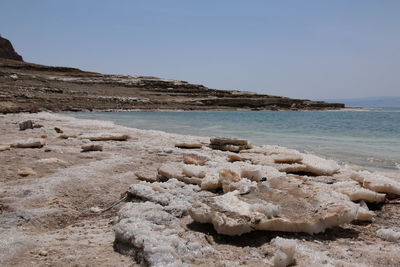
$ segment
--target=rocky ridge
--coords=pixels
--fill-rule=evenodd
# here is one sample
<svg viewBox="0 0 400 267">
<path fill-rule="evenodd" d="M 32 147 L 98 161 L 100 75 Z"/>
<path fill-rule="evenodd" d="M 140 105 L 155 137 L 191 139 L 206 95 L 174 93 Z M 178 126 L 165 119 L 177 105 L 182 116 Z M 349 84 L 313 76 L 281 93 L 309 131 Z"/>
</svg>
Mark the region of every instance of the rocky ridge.
<svg viewBox="0 0 400 267">
<path fill-rule="evenodd" d="M 4 113 L 17 112 L 34 112 L 47 110 L 54 111 L 120 110 L 130 110 L 135 109 L 152 110 L 156 109 L 165 110 L 233 110 L 241 109 L 246 110 L 320 110 L 345 108 L 343 104 L 297 99 L 239 91 L 231 91 L 211 89 L 202 85 L 194 84 L 179 80 L 164 79 L 155 77 L 126 75 L 109 75 L 83 71 L 74 68 L 46 66 L 4 59 L 0 59 L 0 112 Z"/>
</svg>

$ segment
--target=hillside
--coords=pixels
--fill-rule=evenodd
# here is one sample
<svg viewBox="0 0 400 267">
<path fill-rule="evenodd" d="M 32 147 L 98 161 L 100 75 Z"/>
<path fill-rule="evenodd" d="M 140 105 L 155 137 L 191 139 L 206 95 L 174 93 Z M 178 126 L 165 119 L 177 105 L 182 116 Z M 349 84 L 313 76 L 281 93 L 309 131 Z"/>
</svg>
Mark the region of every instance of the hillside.
<svg viewBox="0 0 400 267">
<path fill-rule="evenodd" d="M 117 109 L 143 109 L 147 110 L 156 109 L 173 109 L 194 110 L 227 109 L 286 110 L 314 110 L 343 108 L 344 104 L 335 104 L 318 101 L 314 101 L 259 94 L 247 92 L 211 89 L 201 85 L 193 84 L 183 81 L 144 76 L 109 75 L 83 71 L 72 68 L 46 66 L 4 59 L 0 59 L 0 112 L 4 113 L 25 111 L 34 112 L 43 110 L 60 111 L 98 110 Z"/>
</svg>

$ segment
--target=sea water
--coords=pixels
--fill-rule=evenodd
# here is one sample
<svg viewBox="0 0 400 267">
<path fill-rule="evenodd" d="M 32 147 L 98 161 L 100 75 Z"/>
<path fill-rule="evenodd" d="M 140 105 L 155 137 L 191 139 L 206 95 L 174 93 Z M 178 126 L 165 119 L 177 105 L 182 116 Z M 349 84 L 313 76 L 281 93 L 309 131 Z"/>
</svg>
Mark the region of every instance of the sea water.
<svg viewBox="0 0 400 267">
<path fill-rule="evenodd" d="M 400 170 L 400 109 L 374 109 L 359 111 L 172 111 L 139 111 L 117 112 L 91 112 L 67 113 L 78 118 L 103 120 L 112 121 L 117 124 L 135 128 L 157 130 L 174 133 L 203 136 L 225 136 L 249 139 L 255 144 L 259 145 L 266 144 L 275 144 L 334 159 L 342 163 L 374 170 Z"/>
</svg>

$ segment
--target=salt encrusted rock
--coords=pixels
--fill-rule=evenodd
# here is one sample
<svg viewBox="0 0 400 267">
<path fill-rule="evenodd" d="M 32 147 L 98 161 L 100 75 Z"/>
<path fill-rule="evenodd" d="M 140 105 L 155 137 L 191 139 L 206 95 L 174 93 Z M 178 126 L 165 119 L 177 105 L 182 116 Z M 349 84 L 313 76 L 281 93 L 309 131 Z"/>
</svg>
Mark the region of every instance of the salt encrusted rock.
<svg viewBox="0 0 400 267">
<path fill-rule="evenodd" d="M 62 134 L 58 136 L 58 138 L 63 139 L 76 138 L 76 135 L 72 135 Z"/>
<path fill-rule="evenodd" d="M 306 171 L 307 172 L 312 173 L 316 175 L 332 175 L 339 171 L 340 167 L 334 160 L 327 160 L 317 156 L 308 154 L 302 154 L 303 159 L 302 159 L 301 163 L 307 166 Z"/>
<path fill-rule="evenodd" d="M 199 143 L 179 143 L 175 144 L 175 147 L 185 149 L 198 149 L 202 148 L 203 144 Z"/>
<path fill-rule="evenodd" d="M 210 141 L 210 148 L 224 151 L 239 152 L 242 150 L 248 149 L 252 148 L 251 142 L 247 140 L 243 139 L 227 138 L 211 138 Z"/>
<path fill-rule="evenodd" d="M 249 159 L 250 158 L 241 155 L 235 154 L 229 154 L 228 156 L 228 160 L 229 162 L 244 161 L 248 161 Z"/>
<path fill-rule="evenodd" d="M 140 180 L 148 182 L 154 182 L 158 181 L 158 179 L 156 173 L 151 173 L 147 171 L 137 171 L 136 173 L 135 171 L 135 176 Z"/>
<path fill-rule="evenodd" d="M 400 196 L 400 183 L 396 181 L 395 180 L 379 174 L 373 173 L 366 171 L 361 171 L 357 172 L 354 172 L 351 176 L 352 179 L 358 182 L 364 187 L 374 191 L 377 192 L 390 194 L 395 196 L 398 197 Z"/>
<path fill-rule="evenodd" d="M 273 158 L 274 162 L 277 163 L 288 163 L 286 164 L 298 163 L 302 161 L 303 160 L 303 156 L 299 153 L 281 153 L 283 154 L 274 155 Z"/>
<path fill-rule="evenodd" d="M 37 163 L 52 164 L 62 164 L 64 165 L 69 164 L 65 161 L 57 158 L 47 158 L 43 159 L 37 160 Z"/>
<path fill-rule="evenodd" d="M 163 181 L 174 178 L 178 179 L 178 180 L 183 178 L 184 176 L 182 172 L 182 166 L 178 164 L 167 163 L 162 165 L 158 168 L 158 178 Z"/>
<path fill-rule="evenodd" d="M 84 139 L 88 139 L 91 141 L 125 141 L 129 139 L 130 138 L 129 135 L 123 134 L 99 134 L 101 135 L 89 136 L 83 136 L 79 138 Z"/>
<path fill-rule="evenodd" d="M 391 229 L 380 229 L 376 232 L 379 237 L 385 240 L 392 242 L 396 242 L 400 240 L 400 232 L 397 232 Z"/>
<path fill-rule="evenodd" d="M 165 266 L 184 266 L 191 262 L 193 259 L 211 256 L 214 251 L 211 247 L 203 245 L 197 241 L 198 237 L 188 234 L 181 225 L 180 220 L 170 213 L 171 208 L 147 201 L 143 203 L 126 203 L 119 213 L 118 222 L 114 227 L 115 237 L 115 245 L 117 250 L 121 247 L 122 250 L 130 250 L 134 252 L 139 264 L 146 266 L 164 267 Z"/>
<path fill-rule="evenodd" d="M 304 232 L 312 234 L 322 232 L 328 228 L 350 222 L 356 219 L 360 206 L 350 201 L 347 196 L 330 189 L 329 185 L 314 182 L 307 180 L 302 180 L 289 177 L 269 178 L 267 182 L 259 183 L 256 190 L 252 190 L 247 194 L 241 195 L 236 191 L 221 196 L 210 198 L 206 198 L 201 202 L 195 204 L 189 212 L 192 218 L 196 221 L 202 223 L 212 223 L 217 232 L 221 234 L 232 235 L 238 235 L 255 230 L 283 231 L 292 232 Z M 265 210 L 255 209 L 255 206 L 267 208 Z"/>
<path fill-rule="evenodd" d="M 209 192 L 204 191 L 200 192 L 200 188 L 196 185 L 187 184 L 176 179 L 171 179 L 166 182 L 160 182 L 150 183 L 142 181 L 137 184 L 131 185 L 128 191 L 131 197 L 160 204 L 160 205 L 168 207 L 167 210 L 175 216 L 180 217 L 187 214 L 187 210 L 191 207 L 192 200 L 198 196 L 211 196 L 213 195 Z"/>
<path fill-rule="evenodd" d="M 257 147 L 241 151 L 240 153 L 250 153 L 257 154 L 270 155 L 289 154 L 299 154 L 301 153 L 296 150 L 287 148 L 275 145 L 265 145 Z"/>
<path fill-rule="evenodd" d="M 264 177 L 266 180 L 266 173 L 263 173 L 260 169 L 250 168 L 244 168 L 246 169 L 242 169 L 241 173 L 241 177 L 244 178 L 246 178 L 252 181 L 256 181 L 258 182 L 261 181 Z"/>
<path fill-rule="evenodd" d="M 295 240 L 286 239 L 279 237 L 275 237 L 271 242 L 277 249 L 277 250 L 273 258 L 273 266 L 276 267 L 285 267 L 291 265 L 295 263 L 295 256 L 297 244 Z"/>
<path fill-rule="evenodd" d="M 219 180 L 222 187 L 224 193 L 228 192 L 233 191 L 231 187 L 230 186 L 231 183 L 235 183 L 240 181 L 241 179 L 240 175 L 234 171 L 230 169 L 224 169 L 219 172 Z"/>
<path fill-rule="evenodd" d="M 206 174 L 205 169 L 204 167 L 200 166 L 184 166 L 183 169 L 183 174 L 189 177 L 191 177 L 204 178 Z"/>
<path fill-rule="evenodd" d="M 205 165 L 208 160 L 208 158 L 207 157 L 195 154 L 184 154 L 183 156 L 183 160 L 185 164 L 201 165 L 201 166 Z"/>
<path fill-rule="evenodd" d="M 0 152 L 10 150 L 10 146 L 8 145 L 4 146 L 0 146 Z"/>
<path fill-rule="evenodd" d="M 354 181 L 347 181 L 343 182 L 338 182 L 331 185 L 333 189 L 348 196 L 349 197 L 351 201 L 355 201 L 357 202 L 362 200 L 368 202 L 373 203 L 377 203 L 384 202 L 386 197 L 385 194 L 377 193 L 371 190 L 364 188 L 361 187 L 358 182 Z"/>
<path fill-rule="evenodd" d="M 217 175 L 209 175 L 202 179 L 201 184 L 201 189 L 204 190 L 208 190 L 210 191 L 218 189 L 222 187 L 221 182 L 220 184 L 219 176 Z"/>
<path fill-rule="evenodd" d="M 81 148 L 81 152 L 100 151 L 103 151 L 103 146 L 99 145 L 91 144 L 87 144 L 89 145 L 82 145 Z"/>
<path fill-rule="evenodd" d="M 33 122 L 30 120 L 26 120 L 28 121 L 24 121 L 20 123 L 19 122 L 19 127 L 20 131 L 23 131 L 27 129 L 33 129 Z"/>
<path fill-rule="evenodd" d="M 18 148 L 40 148 L 44 146 L 45 144 L 43 140 L 39 139 L 28 139 L 26 140 L 22 140 L 15 143 L 11 145 L 11 147 Z"/>
<path fill-rule="evenodd" d="M 146 202 L 133 202 L 125 204 L 119 213 L 117 223 L 114 227 L 116 248 L 127 249 L 135 252 L 135 258 L 138 259 L 139 263 L 146 266 L 183 266 L 191 263 L 193 259 L 211 256 L 214 251 L 211 247 L 203 245 L 197 241 L 200 238 L 194 234 L 189 232 L 183 227 L 179 218 L 185 215 L 190 207 L 192 202 L 196 202 L 198 197 L 209 197 L 214 195 L 210 192 L 200 191 L 199 186 L 188 185 L 175 179 L 171 179 L 163 183 L 158 182 L 152 183 L 142 182 L 133 185 L 129 188 L 128 193 L 131 197 L 137 200 L 141 200 Z"/>
<path fill-rule="evenodd" d="M 33 169 L 26 167 L 22 167 L 24 168 L 19 169 L 17 173 L 20 176 L 25 177 L 31 175 L 36 175 L 36 173 Z"/>
</svg>

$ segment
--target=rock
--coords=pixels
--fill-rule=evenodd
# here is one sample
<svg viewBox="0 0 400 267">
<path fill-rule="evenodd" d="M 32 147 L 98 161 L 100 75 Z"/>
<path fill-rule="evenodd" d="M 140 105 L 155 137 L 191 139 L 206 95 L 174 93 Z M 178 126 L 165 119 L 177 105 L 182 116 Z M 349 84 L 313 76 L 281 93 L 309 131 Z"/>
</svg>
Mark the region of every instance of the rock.
<svg viewBox="0 0 400 267">
<path fill-rule="evenodd" d="M 195 154 L 184 154 L 183 156 L 183 160 L 185 164 L 189 164 L 200 165 L 202 166 L 205 165 L 208 160 L 208 158 L 204 156 L 202 156 Z"/>
<path fill-rule="evenodd" d="M 358 171 L 360 172 L 355 172 L 351 174 L 351 178 L 360 183 L 364 187 L 376 192 L 382 193 L 386 193 L 396 197 L 400 197 L 400 183 L 395 180 L 379 174 L 373 173 L 366 171 Z"/>
<path fill-rule="evenodd" d="M 133 185 L 129 188 L 128 193 L 131 197 L 137 201 L 146 201 L 144 202 L 131 202 L 124 205 L 118 215 L 118 223 L 114 226 L 115 238 L 115 246 L 118 251 L 121 246 L 121 248 L 135 251 L 135 257 L 140 265 L 147 266 L 184 266 L 192 264 L 194 259 L 198 259 L 211 256 L 214 250 L 210 247 L 205 245 L 199 240 L 200 235 L 186 230 L 179 218 L 187 214 L 187 210 L 191 207 L 191 203 L 196 201 L 196 197 L 213 196 L 208 192 L 200 192 L 199 186 L 187 185 L 174 179 L 172 179 L 164 183 L 157 182 L 152 184 L 143 182 Z M 157 186 L 163 190 L 154 190 L 154 186 Z"/>
<path fill-rule="evenodd" d="M 10 59 L 19 61 L 23 61 L 23 59 L 14 49 L 10 41 L 0 36 L 0 58 Z"/>
<path fill-rule="evenodd" d="M 371 190 L 364 188 L 361 187 L 358 182 L 354 181 L 346 181 L 344 182 L 338 182 L 331 185 L 332 188 L 336 191 L 342 193 L 346 195 L 351 199 L 349 200 L 356 202 L 361 201 L 365 201 L 371 203 L 380 203 L 385 201 L 386 196 L 385 194 L 377 193 Z"/>
<path fill-rule="evenodd" d="M 85 145 L 81 146 L 81 152 L 97 151 L 103 151 L 103 147 L 101 145 L 89 144 L 90 145 Z"/>
<path fill-rule="evenodd" d="M 10 146 L 8 145 L 4 146 L 0 146 L 0 152 L 10 150 Z"/>
<path fill-rule="evenodd" d="M 286 239 L 279 237 L 275 237 L 271 242 L 277 249 L 277 250 L 273 258 L 273 266 L 276 267 L 284 267 L 295 264 L 295 259 L 296 247 L 297 245 L 295 240 Z"/>
<path fill-rule="evenodd" d="M 63 130 L 59 129 L 61 128 L 55 127 L 54 126 L 54 130 L 58 133 L 63 133 Z"/>
<path fill-rule="evenodd" d="M 206 174 L 204 167 L 198 166 L 184 166 L 183 169 L 183 174 L 189 177 L 191 177 L 204 178 Z"/>
<path fill-rule="evenodd" d="M 231 162 L 243 161 L 247 161 L 250 159 L 248 158 L 247 157 L 236 154 L 229 154 L 228 157 L 228 161 Z"/>
<path fill-rule="evenodd" d="M 33 126 L 33 128 L 42 128 L 45 127 L 41 124 L 38 124 L 34 123 Z"/>
<path fill-rule="evenodd" d="M 135 173 L 136 177 L 140 180 L 148 182 L 154 182 L 158 181 L 158 179 L 156 173 L 152 173 L 143 171 L 138 171 L 136 172 Z"/>
<path fill-rule="evenodd" d="M 376 231 L 377 235 L 377 236 L 385 240 L 392 242 L 398 242 L 400 239 L 400 232 L 397 232 L 391 229 L 380 229 Z"/>
<path fill-rule="evenodd" d="M 13 74 L 9 76 L 10 78 L 14 80 L 18 80 L 19 77 L 17 76 L 19 75 Z"/>
<path fill-rule="evenodd" d="M 202 148 L 203 144 L 199 143 L 179 143 L 175 144 L 175 147 L 185 149 L 198 149 Z"/>
<path fill-rule="evenodd" d="M 339 171 L 340 167 L 334 160 L 327 160 L 313 155 L 307 154 L 302 154 L 303 160 L 300 162 L 306 166 L 306 170 L 304 171 L 311 173 L 315 175 L 332 175 Z"/>
<path fill-rule="evenodd" d="M 33 122 L 30 120 L 29 120 L 19 123 L 19 127 L 20 131 L 23 131 L 27 129 L 33 129 Z"/>
<path fill-rule="evenodd" d="M 92 136 L 85 136 L 80 138 L 83 139 L 88 139 L 91 141 L 125 141 L 129 139 L 130 138 L 129 135 L 123 134 L 100 134 L 102 135 Z"/>
<path fill-rule="evenodd" d="M 242 178 L 246 178 L 252 181 L 257 181 L 257 182 L 261 181 L 265 176 L 266 178 L 266 174 L 265 174 L 259 169 L 254 169 L 246 168 L 241 171 L 241 176 Z"/>
<path fill-rule="evenodd" d="M 48 138 L 47 134 L 42 134 L 40 137 L 44 139 Z"/>
<path fill-rule="evenodd" d="M 295 154 L 283 153 L 281 154 L 280 154 L 273 156 L 273 159 L 275 163 L 288 163 L 286 164 L 298 163 L 302 161 L 303 159 L 302 155 L 299 153 Z"/>
<path fill-rule="evenodd" d="M 230 189 L 230 184 L 233 183 L 239 182 L 241 179 L 240 175 L 234 171 L 230 169 L 224 169 L 219 172 L 219 181 L 223 189 L 224 193 L 227 192 L 234 191 Z"/>
<path fill-rule="evenodd" d="M 161 165 L 158 169 L 158 178 L 162 181 L 168 180 L 174 178 L 178 179 L 179 180 L 183 178 L 184 176 L 182 172 L 182 168 L 180 165 L 174 164 L 167 164 L 169 163 Z"/>
<path fill-rule="evenodd" d="M 22 167 L 24 168 L 19 169 L 17 173 L 20 176 L 25 177 L 31 175 L 36 175 L 36 173 L 33 169 L 26 167 Z"/>
<path fill-rule="evenodd" d="M 40 139 L 29 139 L 25 140 L 22 140 L 18 142 L 11 145 L 11 147 L 16 148 L 40 148 L 44 146 L 46 144 Z"/>
<path fill-rule="evenodd" d="M 48 254 L 48 252 L 44 250 L 39 250 L 38 253 L 39 256 L 47 256 Z"/>
<path fill-rule="evenodd" d="M 76 138 L 76 135 L 70 135 L 62 134 L 58 136 L 58 138 L 63 139 Z"/>
<path fill-rule="evenodd" d="M 37 160 L 37 163 L 50 164 L 59 164 L 65 165 L 69 164 L 65 161 L 57 158 L 45 158 L 43 159 Z"/>
<path fill-rule="evenodd" d="M 238 235 L 255 230 L 279 231 L 290 232 L 320 233 L 329 228 L 351 222 L 356 219 L 360 206 L 350 201 L 347 196 L 330 189 L 329 185 L 290 177 L 269 178 L 266 182 L 258 184 L 256 189 L 242 196 L 236 191 L 212 198 L 206 198 L 194 204 L 189 213 L 196 222 L 212 224 L 218 233 L 228 235 Z"/>
<path fill-rule="evenodd" d="M 214 176 L 210 175 L 211 176 L 206 176 L 206 177 L 202 179 L 201 184 L 201 188 L 202 190 L 206 190 L 210 191 L 218 189 L 222 187 L 221 183 L 218 176 Z"/>
<path fill-rule="evenodd" d="M 252 148 L 251 142 L 247 140 L 243 139 L 227 138 L 211 138 L 210 141 L 210 148 L 224 151 L 239 152 L 242 150 L 248 149 Z"/>
</svg>

